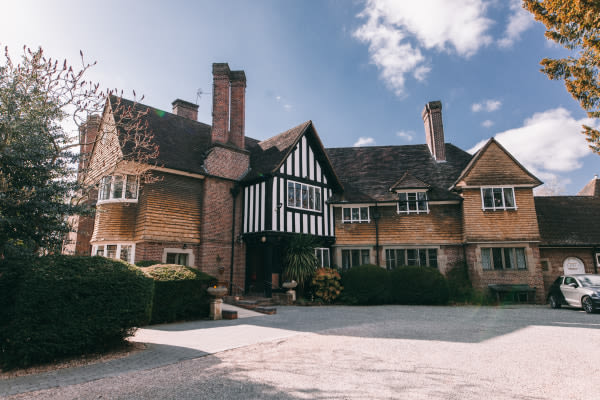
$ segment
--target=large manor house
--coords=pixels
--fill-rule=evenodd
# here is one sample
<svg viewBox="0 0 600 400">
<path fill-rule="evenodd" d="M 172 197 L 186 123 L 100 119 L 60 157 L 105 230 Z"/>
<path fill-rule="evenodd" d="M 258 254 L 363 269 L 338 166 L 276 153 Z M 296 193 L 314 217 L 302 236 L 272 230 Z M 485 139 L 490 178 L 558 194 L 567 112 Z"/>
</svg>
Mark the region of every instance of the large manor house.
<svg viewBox="0 0 600 400">
<path fill-rule="evenodd" d="M 536 302 L 543 302 L 551 282 L 564 271 L 596 273 L 600 264 L 600 180 L 596 176 L 575 196 L 534 197 L 534 188 L 543 184 L 492 137 L 474 156 L 446 141 L 442 119 L 442 103 L 435 101 L 426 103 L 422 113 L 426 145 L 325 148 L 311 120 L 262 141 L 245 136 L 245 71 L 231 71 L 226 63 L 213 64 L 213 108 L 211 125 L 197 121 L 198 105 L 175 99 L 171 113 L 115 97 L 108 98 L 102 115 L 90 119 L 82 131 L 84 160 L 78 179 L 95 187 L 87 201 L 95 205 L 95 216 L 74 219 L 75 231 L 65 246 L 65 252 L 98 255 L 133 262 L 144 260 L 183 264 L 223 278 L 234 293 L 255 292 L 267 294 L 281 286 L 285 245 L 296 235 L 314 235 L 320 243 L 314 250 L 321 265 L 345 269 L 369 263 L 388 269 L 406 265 L 436 268 L 443 273 L 457 267 L 466 267 L 473 286 L 482 290 L 495 285 L 517 285 L 535 294 Z M 116 104 L 148 110 L 144 117 L 159 155 L 151 161 L 126 158 L 127 144 L 120 140 L 121 128 L 114 123 L 120 111 Z"/>
</svg>

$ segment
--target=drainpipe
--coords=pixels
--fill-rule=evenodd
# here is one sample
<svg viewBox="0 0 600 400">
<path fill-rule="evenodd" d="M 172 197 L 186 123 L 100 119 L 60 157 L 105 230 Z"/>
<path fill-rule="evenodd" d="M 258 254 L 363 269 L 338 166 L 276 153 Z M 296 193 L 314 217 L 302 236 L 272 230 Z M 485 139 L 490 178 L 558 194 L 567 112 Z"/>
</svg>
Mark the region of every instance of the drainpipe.
<svg viewBox="0 0 600 400">
<path fill-rule="evenodd" d="M 373 215 L 373 218 L 375 222 L 376 236 L 376 244 L 375 248 L 376 252 L 376 265 L 380 266 L 380 258 L 379 243 L 378 222 L 379 218 L 380 220 L 380 216 L 378 208 L 377 203 L 375 203 L 375 207 Z"/>
<path fill-rule="evenodd" d="M 239 187 L 236 183 L 230 191 L 232 198 L 232 214 L 231 237 L 231 251 L 230 270 L 230 274 L 229 295 L 233 297 L 233 288 L 234 266 L 235 244 L 235 239 L 236 205 L 236 198 L 240 191 Z"/>
</svg>

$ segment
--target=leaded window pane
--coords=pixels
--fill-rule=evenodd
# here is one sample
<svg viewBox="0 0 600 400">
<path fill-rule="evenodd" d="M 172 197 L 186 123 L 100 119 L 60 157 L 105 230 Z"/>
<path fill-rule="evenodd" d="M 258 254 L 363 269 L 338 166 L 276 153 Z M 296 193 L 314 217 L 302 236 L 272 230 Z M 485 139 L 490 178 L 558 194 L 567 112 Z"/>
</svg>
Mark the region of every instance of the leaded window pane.
<svg viewBox="0 0 600 400">
<path fill-rule="evenodd" d="M 134 175 L 127 175 L 126 187 L 125 198 L 128 199 L 136 199 L 137 197 L 137 177 Z"/>
<path fill-rule="evenodd" d="M 503 191 L 504 191 L 504 195 L 505 207 L 508 208 L 513 208 L 515 207 L 514 194 L 513 188 L 504 188 Z"/>
<path fill-rule="evenodd" d="M 301 184 L 297 183 L 295 185 L 295 206 L 299 208 L 302 206 L 301 189 Z"/>
<path fill-rule="evenodd" d="M 429 264 L 427 264 L 431 267 L 437 268 L 438 267 L 437 258 L 437 249 L 429 249 L 427 250 L 428 252 Z"/>
<path fill-rule="evenodd" d="M 351 209 L 349 208 L 344 208 L 343 211 L 343 220 L 346 221 L 351 221 Z"/>
<path fill-rule="evenodd" d="M 492 189 L 488 188 L 489 189 L 483 189 L 483 196 L 484 208 L 493 208 L 494 206 L 493 196 L 492 193 Z"/>
<path fill-rule="evenodd" d="M 386 267 L 388 270 L 396 267 L 395 250 L 386 249 Z"/>
<path fill-rule="evenodd" d="M 100 200 L 104 200 L 109 199 L 110 195 L 110 190 L 112 178 L 111 176 L 107 176 L 102 178 L 99 193 L 100 193 L 99 198 Z"/>
<path fill-rule="evenodd" d="M 369 219 L 368 214 L 368 207 L 361 207 L 360 210 L 360 219 L 364 221 L 366 221 Z"/>
<path fill-rule="evenodd" d="M 427 266 L 427 252 L 424 250 L 417 250 L 419 255 L 419 265 L 422 266 Z"/>
<path fill-rule="evenodd" d="M 525 269 L 527 268 L 526 264 L 525 249 L 523 248 L 516 248 L 515 250 L 516 256 L 516 260 L 517 268 L 520 269 Z"/>
<path fill-rule="evenodd" d="M 321 189 L 319 188 L 315 188 L 315 210 L 317 211 L 321 211 Z"/>
<path fill-rule="evenodd" d="M 113 179 L 113 187 L 112 198 L 117 199 L 119 199 L 123 197 L 123 177 L 121 176 L 114 176 Z"/>
<path fill-rule="evenodd" d="M 487 270 L 488 270 L 492 269 L 491 258 L 491 249 L 489 248 L 483 248 L 481 249 L 482 269 Z"/>
<path fill-rule="evenodd" d="M 309 209 L 313 210 L 315 209 L 314 200 L 314 187 L 309 187 L 309 203 L 308 205 Z"/>
<path fill-rule="evenodd" d="M 292 182 L 288 182 L 288 207 L 294 207 L 295 205 L 294 187 L 294 183 Z"/>
<path fill-rule="evenodd" d="M 407 265 L 411 266 L 415 266 L 418 265 L 417 262 L 417 251 L 414 249 L 407 249 Z"/>
<path fill-rule="evenodd" d="M 358 221 L 360 218 L 360 213 L 359 208 L 353 208 L 351 209 L 352 215 L 352 220 L 354 221 Z"/>
<path fill-rule="evenodd" d="M 323 255 L 322 256 L 323 263 L 323 267 L 328 268 L 330 267 L 330 252 L 328 248 L 323 248 L 322 251 Z"/>
<path fill-rule="evenodd" d="M 308 188 L 306 185 L 302 185 L 302 207 L 306 209 L 309 208 L 308 195 Z"/>
<path fill-rule="evenodd" d="M 493 189 L 494 203 L 494 207 L 497 208 L 502 208 L 503 206 L 502 189 L 500 188 L 495 188 Z"/>
<path fill-rule="evenodd" d="M 512 269 L 514 268 L 516 264 L 515 257 L 515 253 L 513 248 L 506 248 L 504 249 L 505 263 L 505 268 L 508 269 Z"/>
<path fill-rule="evenodd" d="M 342 250 L 342 268 L 345 270 L 350 268 L 350 251 L 348 250 Z"/>
<path fill-rule="evenodd" d="M 502 256 L 502 248 L 492 248 L 492 253 L 493 265 L 494 269 L 499 270 L 503 269 Z"/>
<path fill-rule="evenodd" d="M 121 245 L 120 258 L 122 260 L 128 262 L 132 259 L 130 259 L 131 254 L 132 246 L 130 245 Z"/>
<path fill-rule="evenodd" d="M 403 249 L 398 249 L 397 251 L 396 249 L 397 266 L 405 266 L 406 264 L 406 251 Z"/>
<path fill-rule="evenodd" d="M 369 264 L 370 263 L 369 250 L 361 250 L 361 265 Z"/>
<path fill-rule="evenodd" d="M 114 259 L 116 258 L 117 246 L 118 245 L 107 245 L 106 248 L 106 257 Z"/>
</svg>

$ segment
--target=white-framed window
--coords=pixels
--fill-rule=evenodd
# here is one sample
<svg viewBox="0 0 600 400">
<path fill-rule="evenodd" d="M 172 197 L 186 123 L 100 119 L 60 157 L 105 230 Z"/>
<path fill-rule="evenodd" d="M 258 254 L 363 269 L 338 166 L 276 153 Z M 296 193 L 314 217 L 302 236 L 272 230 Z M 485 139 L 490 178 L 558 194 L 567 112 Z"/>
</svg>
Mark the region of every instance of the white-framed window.
<svg viewBox="0 0 600 400">
<path fill-rule="evenodd" d="M 429 213 L 428 204 L 428 198 L 426 192 L 399 192 L 398 197 L 397 211 L 400 215 L 400 213 L 410 214 L 411 213 Z"/>
<path fill-rule="evenodd" d="M 328 248 L 315 248 L 315 255 L 317 258 L 318 262 L 318 266 L 324 268 L 329 268 L 330 266 L 330 252 Z"/>
<path fill-rule="evenodd" d="M 134 263 L 135 251 L 135 243 L 110 243 L 106 244 L 94 245 L 92 247 L 92 255 L 101 256 L 113 259 L 119 259 L 130 263 Z"/>
<path fill-rule="evenodd" d="M 370 222 L 369 207 L 365 206 L 366 207 L 343 207 L 342 212 L 342 219 L 343 223 L 355 223 Z"/>
<path fill-rule="evenodd" d="M 98 193 L 98 202 L 109 202 L 113 201 L 118 202 L 137 202 L 138 196 L 138 177 L 135 175 L 111 175 L 103 177 L 100 181 Z"/>
<path fill-rule="evenodd" d="M 343 249 L 341 253 L 342 253 L 342 269 L 346 270 L 351 268 L 355 266 L 370 264 L 370 249 Z"/>
<path fill-rule="evenodd" d="M 482 269 L 487 270 L 523 270 L 527 269 L 525 248 L 512 248 L 493 247 L 489 248 L 481 248 Z"/>
<path fill-rule="evenodd" d="M 483 187 L 481 190 L 482 206 L 483 210 L 513 210 L 517 208 L 516 205 L 513 187 Z"/>
<path fill-rule="evenodd" d="M 386 269 L 393 269 L 402 266 L 427 266 L 437 268 L 438 266 L 438 261 L 437 248 L 408 248 L 404 249 L 386 249 Z"/>
<path fill-rule="evenodd" d="M 290 207 L 319 212 L 322 210 L 321 197 L 321 188 L 319 187 L 292 181 L 288 181 L 287 188 L 287 206 Z"/>
<path fill-rule="evenodd" d="M 177 264 L 192 267 L 194 266 L 194 254 L 192 249 L 170 248 L 164 248 L 162 256 L 162 262 L 166 264 Z"/>
</svg>

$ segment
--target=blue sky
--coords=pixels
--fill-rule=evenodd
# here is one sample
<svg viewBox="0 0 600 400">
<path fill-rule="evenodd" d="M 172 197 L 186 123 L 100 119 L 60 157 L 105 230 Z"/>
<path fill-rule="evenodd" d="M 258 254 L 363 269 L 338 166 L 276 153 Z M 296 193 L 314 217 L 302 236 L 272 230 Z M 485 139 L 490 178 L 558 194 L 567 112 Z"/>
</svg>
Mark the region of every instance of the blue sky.
<svg viewBox="0 0 600 400">
<path fill-rule="evenodd" d="M 22 45 L 42 46 L 49 56 L 77 63 L 80 49 L 88 61 L 98 61 L 88 77 L 105 87 L 122 89 L 128 98 L 133 90 L 146 96 L 143 103 L 169 111 L 175 98 L 196 102 L 198 88 L 205 92 L 199 99 L 199 121 L 211 123 L 212 62 L 228 62 L 232 69 L 244 69 L 247 77 L 246 135 L 262 140 L 306 121 L 312 119 L 326 147 L 417 144 L 425 142 L 421 112 L 426 101 L 441 100 L 446 141 L 471 151 L 493 135 L 554 191 L 573 195 L 600 171 L 600 156 L 591 154 L 579 129 L 587 116 L 566 91 L 562 82 L 548 80 L 539 70 L 542 57 L 563 57 L 567 51 L 545 40 L 543 24 L 538 23 L 513 0 L 432 0 L 428 1 L 380 0 L 365 1 L 337 0 L 172 1 L 167 3 L 160 1 L 17 1 L 5 3 L 0 21 L 0 44 L 17 56 Z"/>
</svg>

